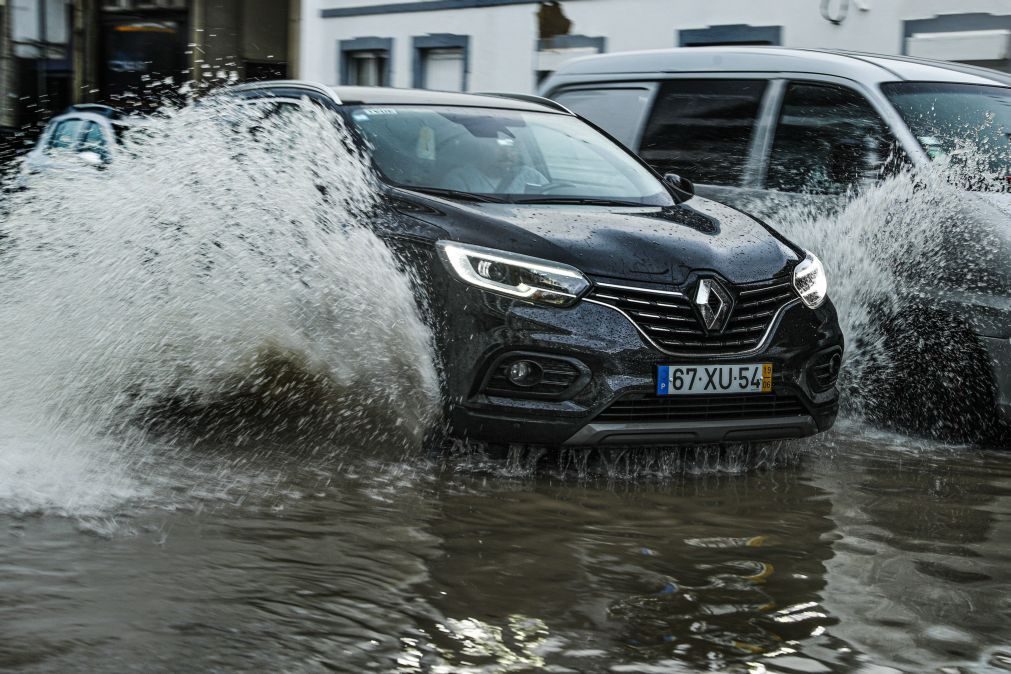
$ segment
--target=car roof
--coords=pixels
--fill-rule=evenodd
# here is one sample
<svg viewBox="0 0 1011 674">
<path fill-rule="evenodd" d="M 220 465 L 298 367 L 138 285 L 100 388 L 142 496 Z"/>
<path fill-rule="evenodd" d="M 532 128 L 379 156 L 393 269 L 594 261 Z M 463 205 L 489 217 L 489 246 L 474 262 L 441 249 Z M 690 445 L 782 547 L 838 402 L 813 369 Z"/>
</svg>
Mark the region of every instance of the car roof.
<svg viewBox="0 0 1011 674">
<path fill-rule="evenodd" d="M 80 103 L 71 105 L 64 111 L 63 115 L 71 115 L 75 113 L 87 113 L 103 117 L 112 120 L 118 120 L 126 116 L 126 113 L 116 108 L 107 105 L 90 103 Z"/>
<path fill-rule="evenodd" d="M 693 47 L 640 51 L 591 56 L 570 61 L 557 71 L 554 76 L 618 75 L 623 74 L 710 72 L 798 72 L 829 75 L 873 83 L 896 81 L 932 81 L 1011 86 L 1011 75 L 994 70 L 944 61 L 846 51 L 814 49 L 800 49 L 764 46 L 746 47 Z"/>
<path fill-rule="evenodd" d="M 463 93 L 384 87 L 338 86 L 330 87 L 307 81 L 295 80 L 275 80 L 242 84 L 228 88 L 232 92 L 244 92 L 274 89 L 306 90 L 329 96 L 336 103 L 346 105 L 427 105 L 462 107 L 475 107 L 572 114 L 555 102 L 530 95 L 499 93 Z"/>
</svg>

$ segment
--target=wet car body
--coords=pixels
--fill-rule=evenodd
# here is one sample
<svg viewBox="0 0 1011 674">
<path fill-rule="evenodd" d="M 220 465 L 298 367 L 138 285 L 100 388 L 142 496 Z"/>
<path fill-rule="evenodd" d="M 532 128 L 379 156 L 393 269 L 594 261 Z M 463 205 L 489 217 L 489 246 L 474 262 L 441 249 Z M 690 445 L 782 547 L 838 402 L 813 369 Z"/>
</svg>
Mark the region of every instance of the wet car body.
<svg viewBox="0 0 1011 674">
<path fill-rule="evenodd" d="M 808 436 L 831 427 L 839 405 L 835 383 L 843 341 L 833 306 L 827 299 L 813 310 L 803 303 L 791 279 L 806 254 L 762 223 L 735 209 L 699 198 L 683 202 L 665 193 L 661 203 L 638 205 L 580 203 L 515 203 L 414 189 L 382 181 L 384 207 L 374 226 L 416 278 L 434 323 L 453 435 L 491 443 L 587 446 L 744 442 Z M 324 88 L 294 81 L 239 86 L 229 93 L 250 100 L 309 99 L 343 113 L 372 109 L 388 116 L 396 106 L 427 105 L 461 109 L 573 117 L 570 112 L 546 102 L 499 97 L 351 87 Z M 463 282 L 447 260 L 445 242 L 567 266 L 585 276 L 587 286 L 563 306 L 547 306 Z M 658 396 L 658 366 L 680 364 L 772 364 L 772 391 L 757 395 Z M 691 307 L 702 282 L 718 284 L 725 294 L 724 329 L 708 333 Z M 647 317 L 677 311 L 692 333 L 682 349 Z M 541 377 L 535 385 L 518 385 L 509 378 L 510 367 L 519 361 L 530 363 Z M 742 323 L 747 340 L 734 336 L 734 321 Z"/>
<path fill-rule="evenodd" d="M 1006 93 L 1011 87 L 1009 74 L 952 62 L 829 50 L 730 46 L 698 47 L 602 55 L 575 60 L 557 70 L 540 91 L 609 130 L 659 171 L 677 171 L 696 182 L 701 195 L 747 209 L 768 198 L 787 204 L 825 200 L 893 174 L 900 165 L 925 166 L 940 143 L 923 130 L 930 106 L 916 107 L 908 102 L 934 89 L 943 94 L 963 89 Z M 975 436 L 1003 420 L 1011 421 L 1011 194 L 1000 185 L 987 187 L 992 193 L 963 192 L 959 211 L 950 213 L 937 258 L 901 260 L 894 270 L 907 297 L 900 314 L 884 308 L 877 319 L 891 360 L 901 375 L 859 383 L 856 390 L 893 391 L 882 397 L 892 403 L 878 406 L 882 421 L 942 435 Z M 845 169 L 831 189 L 801 183 L 819 170 L 831 176 L 838 166 L 816 161 L 821 151 Z M 706 167 L 707 152 L 735 168 L 724 173 Z M 925 362 L 944 382 L 958 382 L 960 386 L 936 385 L 922 376 Z M 997 147 L 1006 116 L 995 121 L 991 147 Z M 682 148 L 664 131 L 680 126 Z M 963 120 L 963 136 L 983 122 Z M 855 165 L 861 151 L 878 162 Z M 893 297 L 881 297 L 880 306 L 891 306 Z M 720 126 L 728 131 L 721 146 Z M 854 153 L 838 151 L 849 143 Z"/>
</svg>

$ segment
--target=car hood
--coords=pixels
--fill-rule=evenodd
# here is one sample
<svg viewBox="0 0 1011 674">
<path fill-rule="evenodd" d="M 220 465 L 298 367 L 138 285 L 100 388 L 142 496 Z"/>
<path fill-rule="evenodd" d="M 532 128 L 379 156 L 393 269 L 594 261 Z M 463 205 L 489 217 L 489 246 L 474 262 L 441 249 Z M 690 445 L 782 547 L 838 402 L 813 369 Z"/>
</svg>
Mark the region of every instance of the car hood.
<svg viewBox="0 0 1011 674">
<path fill-rule="evenodd" d="M 470 204 L 434 198 L 426 199 L 434 209 L 431 213 L 410 214 L 442 229 L 446 237 L 457 241 L 510 251 L 569 264 L 592 277 L 679 285 L 685 283 L 693 271 L 713 271 L 735 284 L 772 278 L 798 259 L 799 251 L 771 229 L 746 214 L 723 205 L 697 197 L 686 203 L 671 207 L 609 207 L 574 205 Z"/>
</svg>

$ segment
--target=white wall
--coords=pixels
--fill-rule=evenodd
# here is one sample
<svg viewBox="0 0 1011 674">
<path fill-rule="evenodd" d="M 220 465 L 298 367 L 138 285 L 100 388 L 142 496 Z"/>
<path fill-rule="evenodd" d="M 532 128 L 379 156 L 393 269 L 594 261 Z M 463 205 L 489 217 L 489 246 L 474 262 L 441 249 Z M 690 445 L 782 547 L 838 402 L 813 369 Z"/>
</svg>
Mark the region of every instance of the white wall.
<svg viewBox="0 0 1011 674">
<path fill-rule="evenodd" d="M 819 0 L 709 0 L 705 2 L 672 2 L 668 0 L 577 0 L 564 4 L 566 14 L 574 23 L 572 32 L 590 35 L 607 35 L 609 52 L 671 47 L 676 46 L 676 30 L 704 28 L 714 25 L 741 24 L 756 26 L 783 25 L 783 46 L 803 48 L 839 48 L 896 54 L 901 52 L 903 34 L 902 21 L 929 18 L 942 14 L 982 12 L 1005 15 L 1011 13 L 1011 0 L 851 0 L 847 18 L 838 26 L 821 17 Z M 834 0 L 828 4 L 833 14 L 842 3 Z M 858 5 L 869 7 L 867 11 L 858 10 Z"/>
<path fill-rule="evenodd" d="M 837 48 L 896 54 L 902 52 L 903 20 L 931 18 L 940 14 L 978 12 L 1011 15 L 1011 0 L 850 0 L 848 17 L 838 26 L 821 17 L 819 0 L 708 0 L 704 2 L 665 0 L 563 0 L 563 11 L 573 22 L 571 34 L 607 37 L 607 52 L 677 47 L 676 31 L 728 24 L 745 24 L 755 26 L 782 26 L 783 46 Z M 393 38 L 392 85 L 411 87 L 414 57 L 411 37 L 435 33 L 470 35 L 470 90 L 534 91 L 538 4 L 528 4 L 485 8 L 322 19 L 321 9 L 387 4 L 392 0 L 304 0 L 303 5 L 301 76 L 328 84 L 338 83 L 338 40 L 369 36 Z M 833 13 L 840 5 L 840 0 L 829 1 Z"/>
<path fill-rule="evenodd" d="M 470 35 L 470 90 L 493 90 L 532 91 L 534 87 L 534 54 L 537 32 L 536 14 L 537 5 L 516 5 L 478 9 L 325 19 L 320 18 L 320 9 L 368 4 L 362 0 L 308 0 L 304 3 L 301 51 L 301 77 L 333 85 L 338 83 L 338 40 L 360 37 L 394 38 L 391 79 L 392 86 L 411 87 L 413 78 L 413 37 L 436 33 Z"/>
</svg>

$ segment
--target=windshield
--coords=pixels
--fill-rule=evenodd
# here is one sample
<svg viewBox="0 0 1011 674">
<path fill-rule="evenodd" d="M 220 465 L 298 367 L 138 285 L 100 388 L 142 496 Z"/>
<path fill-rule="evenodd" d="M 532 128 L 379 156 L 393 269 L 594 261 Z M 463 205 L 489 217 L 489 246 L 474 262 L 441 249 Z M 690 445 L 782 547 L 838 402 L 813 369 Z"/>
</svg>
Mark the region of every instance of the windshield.
<svg viewBox="0 0 1011 674">
<path fill-rule="evenodd" d="M 978 175 L 973 182 L 978 189 L 1003 189 L 1007 187 L 1006 178 L 1011 175 L 1011 88 L 994 86 L 964 84 L 903 82 L 885 84 L 882 88 L 931 159 L 942 156 L 964 154 L 978 155 L 969 158 L 977 171 L 991 175 Z"/>
<path fill-rule="evenodd" d="M 379 107 L 359 106 L 350 108 L 350 119 L 369 145 L 375 166 L 387 181 L 397 186 L 426 190 L 445 190 L 515 203 L 554 202 L 613 202 L 634 205 L 669 205 L 674 202 L 657 178 L 617 145 L 579 119 L 567 115 L 509 110 L 411 105 Z"/>
</svg>

